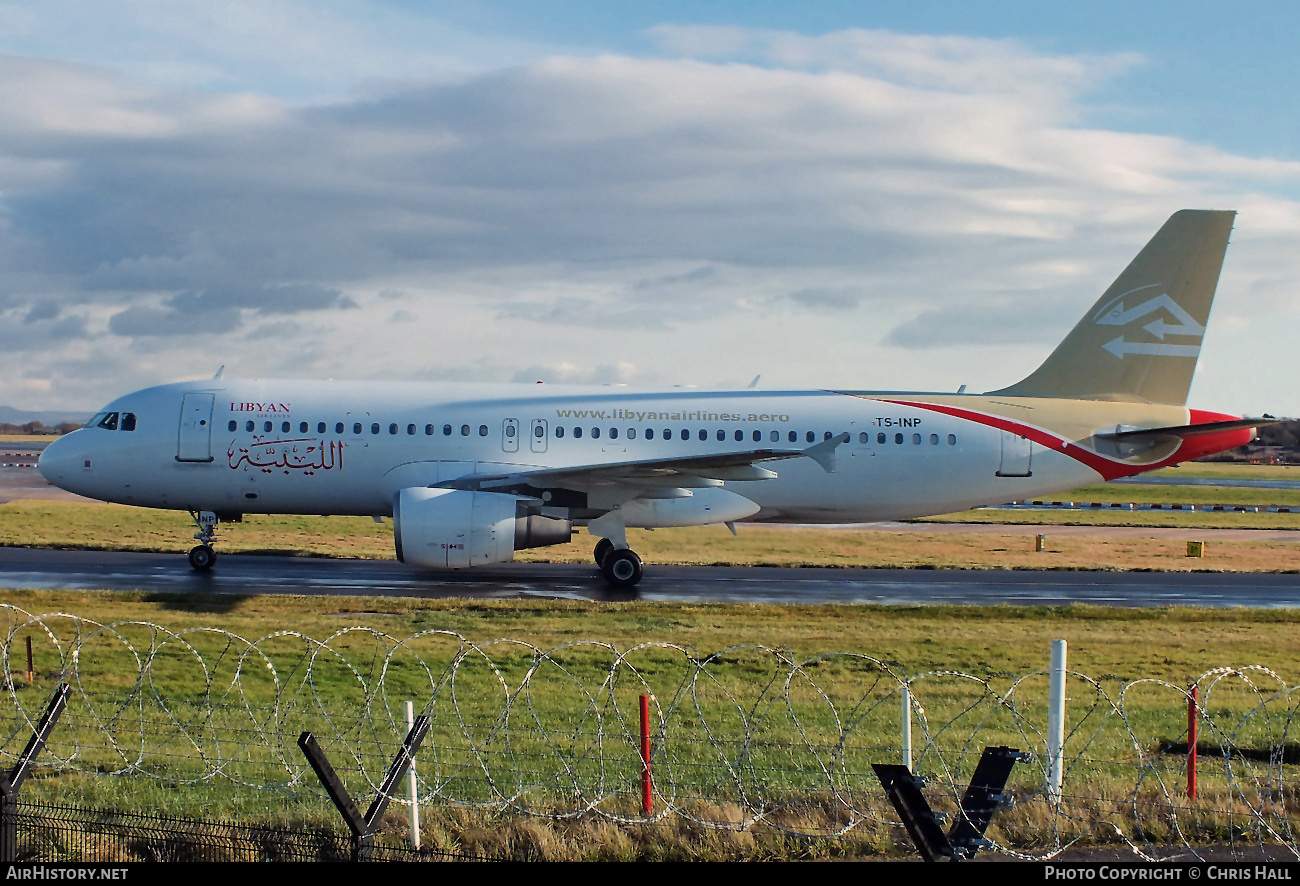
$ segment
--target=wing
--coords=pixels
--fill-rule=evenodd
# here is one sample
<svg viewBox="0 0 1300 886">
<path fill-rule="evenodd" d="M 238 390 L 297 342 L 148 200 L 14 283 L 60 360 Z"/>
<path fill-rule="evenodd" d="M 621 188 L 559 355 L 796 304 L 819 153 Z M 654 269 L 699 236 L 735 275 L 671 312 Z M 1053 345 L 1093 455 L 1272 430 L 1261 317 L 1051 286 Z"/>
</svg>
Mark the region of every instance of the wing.
<svg viewBox="0 0 1300 886">
<path fill-rule="evenodd" d="M 509 473 L 489 473 L 471 474 L 436 484 L 442 488 L 496 492 L 540 498 L 541 491 L 560 489 L 586 494 L 591 499 L 589 507 L 603 509 L 637 498 L 676 498 L 690 496 L 689 489 L 721 486 L 728 481 L 749 481 L 775 478 L 776 472 L 759 466 L 763 463 L 802 457 L 812 458 L 828 472 L 834 472 L 834 450 L 850 438 L 846 432 L 804 449 L 798 450 L 758 449 L 713 455 L 702 455 L 602 463 L 556 468 L 541 468 Z"/>
</svg>

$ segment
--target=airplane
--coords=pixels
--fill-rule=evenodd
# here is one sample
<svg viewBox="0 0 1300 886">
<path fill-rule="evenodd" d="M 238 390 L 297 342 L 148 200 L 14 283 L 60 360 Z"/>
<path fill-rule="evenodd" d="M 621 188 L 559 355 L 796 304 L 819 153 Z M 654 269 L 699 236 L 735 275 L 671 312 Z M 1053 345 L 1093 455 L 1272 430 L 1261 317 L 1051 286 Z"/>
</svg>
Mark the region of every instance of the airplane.
<svg viewBox="0 0 1300 886">
<path fill-rule="evenodd" d="M 216 527 L 251 514 L 306 514 L 392 517 L 397 559 L 420 569 L 460 569 L 510 561 L 517 549 L 566 543 L 580 525 L 598 540 L 593 556 L 609 586 L 628 589 L 643 579 L 643 561 L 628 545 L 627 529 L 750 522 L 849 523 L 907 519 L 1020 500 L 1138 474 L 1243 445 L 1268 421 L 1185 407 L 1235 213 L 1184 209 L 1171 217 L 1038 369 L 1011 386 L 981 394 L 835 390 L 648 390 L 627 387 L 397 382 L 209 379 L 151 387 L 113 400 L 86 425 L 47 446 L 38 467 L 51 484 L 84 496 L 128 505 L 189 511 L 198 528 L 188 562 L 199 571 L 214 567 Z"/>
</svg>

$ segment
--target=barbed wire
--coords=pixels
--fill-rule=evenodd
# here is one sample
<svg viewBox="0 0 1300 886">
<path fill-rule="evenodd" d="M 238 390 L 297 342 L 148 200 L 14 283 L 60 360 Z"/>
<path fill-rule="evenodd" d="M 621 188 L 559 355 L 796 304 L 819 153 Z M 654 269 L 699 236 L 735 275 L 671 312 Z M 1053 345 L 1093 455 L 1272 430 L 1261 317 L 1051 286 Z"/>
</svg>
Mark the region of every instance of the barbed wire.
<svg viewBox="0 0 1300 886">
<path fill-rule="evenodd" d="M 72 697 L 38 765 L 53 772 L 172 785 L 315 794 L 319 788 L 296 743 L 300 732 L 311 731 L 355 796 L 375 792 L 407 729 L 406 702 L 432 722 L 417 760 L 419 801 L 566 819 L 595 815 L 624 825 L 678 818 L 708 829 L 763 830 L 825 838 L 906 839 L 870 765 L 909 758 L 935 810 L 954 814 L 984 746 L 1009 746 L 1025 752 L 987 837 L 995 850 L 1023 858 L 1049 858 L 1073 847 L 1122 841 L 1145 858 L 1168 857 L 1211 842 L 1277 847 L 1297 858 L 1297 689 L 1263 666 L 1213 668 L 1196 678 L 1201 734 L 1198 799 L 1187 796 L 1188 687 L 1153 678 L 1125 681 L 1070 672 L 1062 794 L 1047 791 L 1047 672 L 990 679 L 951 669 L 907 674 L 901 665 L 856 652 L 798 657 L 783 649 L 746 644 L 703 655 L 683 645 L 650 641 L 624 649 L 599 641 L 573 641 L 548 650 L 507 637 L 476 643 L 455 632 L 433 629 L 402 638 L 363 626 L 346 627 L 321 640 L 287 629 L 252 640 L 215 626 L 176 630 L 140 620 L 103 624 L 65 612 L 37 614 L 6 604 L 3 614 L 4 758 L 17 759 L 59 682 L 72 686 Z M 654 808 L 641 808 L 639 699 L 650 698 Z M 914 741 L 902 745 L 904 710 Z M 27 642 L 36 666 L 27 676 Z"/>
</svg>

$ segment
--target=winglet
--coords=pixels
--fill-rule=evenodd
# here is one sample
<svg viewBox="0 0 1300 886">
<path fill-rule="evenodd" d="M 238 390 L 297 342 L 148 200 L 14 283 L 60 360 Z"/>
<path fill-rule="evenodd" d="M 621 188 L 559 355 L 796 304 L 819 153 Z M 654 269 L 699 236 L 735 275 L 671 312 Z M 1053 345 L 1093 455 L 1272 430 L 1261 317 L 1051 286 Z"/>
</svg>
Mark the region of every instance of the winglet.
<svg viewBox="0 0 1300 886">
<path fill-rule="evenodd" d="M 834 456 L 836 448 L 850 439 L 850 435 L 847 431 L 803 450 L 801 454 L 814 460 L 828 473 L 835 472 Z"/>
</svg>

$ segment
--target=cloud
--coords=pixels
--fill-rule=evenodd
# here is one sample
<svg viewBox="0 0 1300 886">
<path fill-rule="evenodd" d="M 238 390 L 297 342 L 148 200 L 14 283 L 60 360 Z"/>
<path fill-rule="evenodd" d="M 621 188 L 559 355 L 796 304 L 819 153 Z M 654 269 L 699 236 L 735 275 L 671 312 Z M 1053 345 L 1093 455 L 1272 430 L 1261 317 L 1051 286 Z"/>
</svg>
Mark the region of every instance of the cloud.
<svg viewBox="0 0 1300 886">
<path fill-rule="evenodd" d="M 202 336 L 230 332 L 242 326 L 242 321 L 237 310 L 230 308 L 219 308 L 193 312 L 177 309 L 171 306 L 158 308 L 141 305 L 134 305 L 114 315 L 109 319 L 109 330 L 116 335 L 130 337 L 164 337 L 168 338 Z"/>
<path fill-rule="evenodd" d="M 850 31 L 816 37 L 740 29 L 658 28 L 662 57 L 521 55 L 520 64 L 465 64 L 452 76 L 404 39 L 392 70 L 348 52 L 328 98 L 303 103 L 250 79 L 225 79 L 242 59 L 307 84 L 346 34 L 346 10 L 335 3 L 276 61 L 267 41 L 221 53 L 222 35 L 260 32 L 254 16 L 294 16 L 306 7 L 286 2 L 221 23 L 196 6 L 132 5 L 131 22 L 160 15 L 145 31 L 205 47 L 183 88 L 104 58 L 96 66 L 38 58 L 0 59 L 0 308 L 22 323 L 78 317 L 81 338 L 147 342 L 148 361 L 88 390 L 57 364 L 63 354 L 16 341 L 0 370 L 30 361 L 65 389 L 103 394 L 148 370 L 159 380 L 186 375 L 196 362 L 254 375 L 279 365 L 305 374 L 511 378 L 570 361 L 574 378 L 620 377 L 597 367 L 664 365 L 675 380 L 724 379 L 760 371 L 775 383 L 822 384 L 826 362 L 873 347 L 902 350 L 958 341 L 994 341 L 1020 325 L 1018 340 L 1070 324 L 1171 211 L 1188 205 L 1251 206 L 1267 228 L 1251 235 L 1245 211 L 1224 282 L 1251 259 L 1252 304 L 1284 304 L 1297 269 L 1288 244 L 1300 233 L 1297 205 L 1278 192 L 1300 180 L 1300 164 L 1232 155 L 1180 140 L 1090 127 L 1089 90 L 1143 62 L 1128 53 L 1088 56 L 1043 53 L 1011 41 Z M 937 357 L 917 368 L 916 386 L 951 368 Z M 381 46 L 380 31 L 362 29 L 358 46 Z M 1235 310 L 1246 325 L 1263 312 L 1249 305 Z M 1033 361 L 1029 349 L 1008 348 L 1006 359 Z"/>
</svg>

